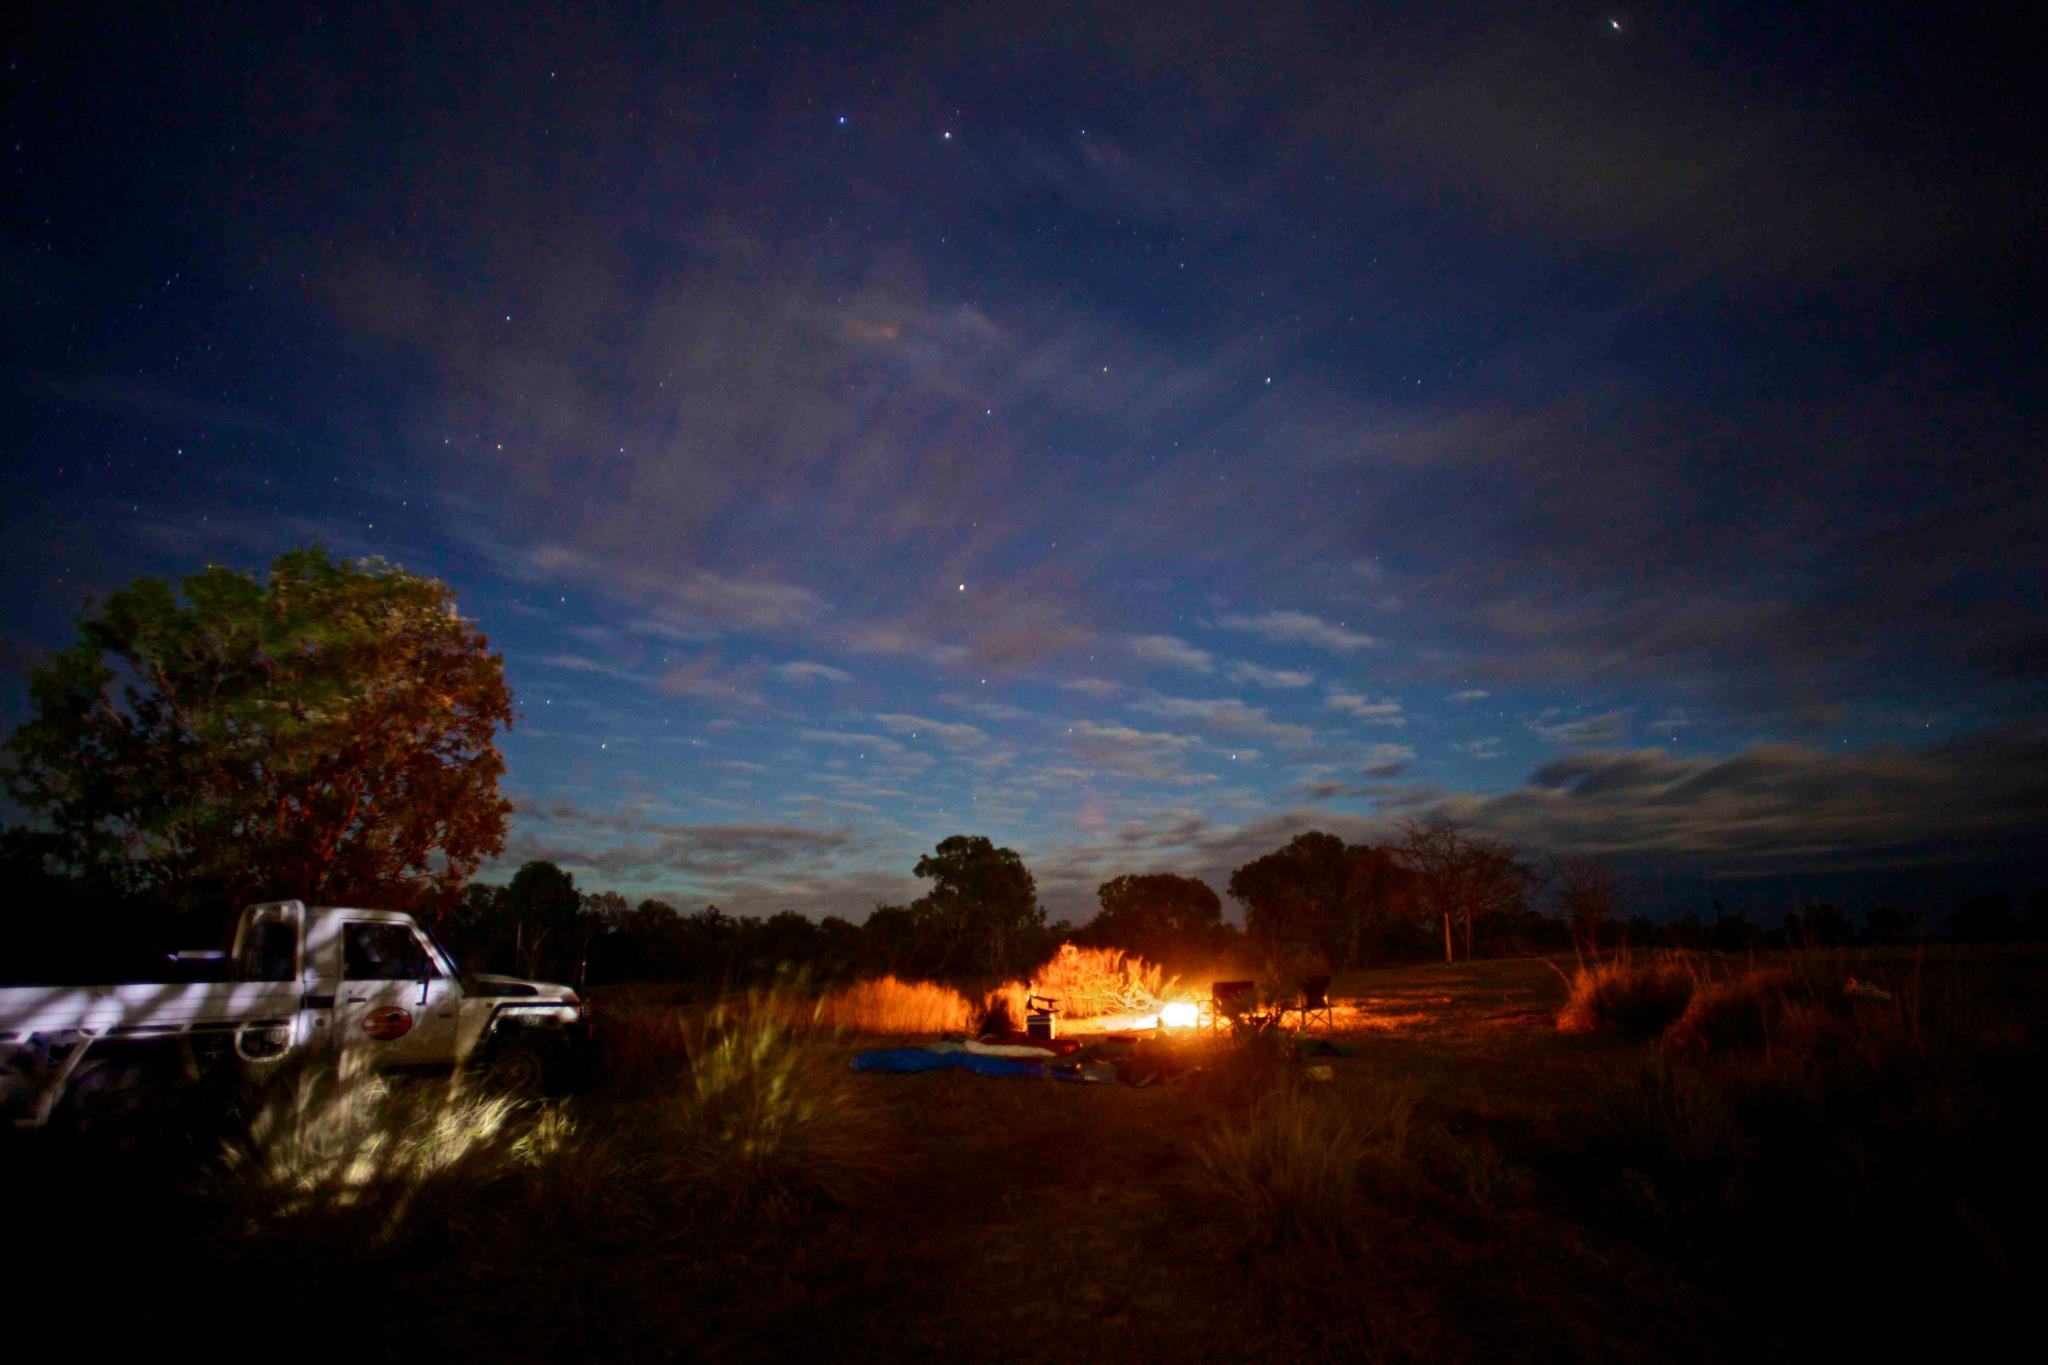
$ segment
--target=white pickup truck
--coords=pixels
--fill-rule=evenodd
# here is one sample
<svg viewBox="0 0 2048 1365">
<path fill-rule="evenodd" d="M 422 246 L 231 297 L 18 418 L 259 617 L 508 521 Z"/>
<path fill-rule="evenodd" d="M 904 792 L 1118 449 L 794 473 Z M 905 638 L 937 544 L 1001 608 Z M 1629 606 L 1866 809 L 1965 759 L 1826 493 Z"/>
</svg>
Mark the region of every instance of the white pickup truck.
<svg viewBox="0 0 2048 1365">
<path fill-rule="evenodd" d="M 16 1126 L 39 1127 L 58 1115 L 89 1107 L 96 1093 L 143 1088 L 234 1060 L 259 1064 L 301 1047 L 366 1048 L 376 1068 L 412 1071 L 478 1070 L 510 1090 L 534 1090 L 562 1080 L 586 1057 L 589 1034 L 588 1007 L 570 987 L 461 972 L 449 952 L 406 913 L 279 902 L 250 905 L 240 915 L 223 982 L 0 987 L 0 1113 Z"/>
</svg>

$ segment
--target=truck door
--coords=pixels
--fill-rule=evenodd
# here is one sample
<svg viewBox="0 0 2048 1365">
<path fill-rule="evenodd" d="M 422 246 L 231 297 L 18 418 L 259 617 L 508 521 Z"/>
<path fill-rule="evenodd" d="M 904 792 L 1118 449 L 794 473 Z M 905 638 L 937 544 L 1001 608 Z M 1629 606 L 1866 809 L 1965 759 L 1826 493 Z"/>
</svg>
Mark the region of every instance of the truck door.
<svg viewBox="0 0 2048 1365">
<path fill-rule="evenodd" d="M 410 924 L 394 920 L 346 920 L 341 924 L 343 976 L 335 1006 L 334 1040 L 341 1046 L 366 1048 L 373 1067 L 448 1067 L 454 1062 L 457 1016 L 457 989 Z"/>
</svg>

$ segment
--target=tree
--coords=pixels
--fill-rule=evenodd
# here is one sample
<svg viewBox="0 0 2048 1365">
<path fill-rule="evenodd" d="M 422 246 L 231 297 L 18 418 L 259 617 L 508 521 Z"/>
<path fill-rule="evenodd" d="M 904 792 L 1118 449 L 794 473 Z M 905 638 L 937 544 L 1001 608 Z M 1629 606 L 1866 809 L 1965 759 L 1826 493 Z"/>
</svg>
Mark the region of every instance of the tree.
<svg viewBox="0 0 2048 1365">
<path fill-rule="evenodd" d="M 1612 865 L 1604 859 L 1594 856 L 1555 857 L 1552 861 L 1552 877 L 1556 887 L 1555 900 L 1558 916 L 1570 927 L 1574 941 L 1582 950 L 1592 951 L 1598 948 L 1608 926 L 1619 918 L 1620 890 Z"/>
<path fill-rule="evenodd" d="M 441 909 L 452 905 L 469 873 L 502 846 L 509 805 L 497 792 L 503 765 L 494 734 L 514 718 L 501 660 L 473 624 L 456 614 L 448 586 L 377 561 L 343 563 L 312 547 L 278 557 L 264 578 L 214 566 L 173 586 L 147 577 L 118 591 L 80 625 L 80 638 L 30 677 L 33 716 L 7 739 L 9 790 L 45 822 L 63 862 L 97 885 L 178 904 L 285 897 Z"/>
<path fill-rule="evenodd" d="M 1389 946 L 1409 905 L 1408 875 L 1388 851 L 1362 845 L 1353 846 L 1326 832 L 1310 831 L 1295 837 L 1288 845 L 1234 870 L 1227 886 L 1230 896 L 1245 906 L 1247 933 L 1268 949 L 1280 947 L 1314 953 L 1332 970 L 1363 964 L 1371 950 Z"/>
<path fill-rule="evenodd" d="M 933 881 L 933 889 L 911 906 L 925 942 L 934 948 L 933 972 L 943 972 L 963 959 L 984 971 L 1001 972 L 1044 924 L 1044 910 L 1037 904 L 1034 880 L 1015 850 L 995 847 L 987 837 L 954 835 L 938 843 L 933 854 L 919 858 L 913 875 Z"/>
<path fill-rule="evenodd" d="M 1215 892 L 1200 879 L 1168 873 L 1119 876 L 1097 887 L 1101 911 L 1085 928 L 1085 937 L 1097 944 L 1124 947 L 1156 963 L 1208 949 L 1221 920 L 1221 903 Z"/>
<path fill-rule="evenodd" d="M 1404 837 L 1399 856 L 1415 875 L 1417 899 L 1432 921 L 1442 921 L 1446 963 L 1454 960 L 1454 932 L 1462 935 L 1466 957 L 1471 957 L 1476 927 L 1489 918 L 1519 908 L 1534 876 L 1507 845 L 1473 835 L 1455 822 L 1440 819 L 1426 823 L 1403 821 L 1400 826 Z"/>
</svg>

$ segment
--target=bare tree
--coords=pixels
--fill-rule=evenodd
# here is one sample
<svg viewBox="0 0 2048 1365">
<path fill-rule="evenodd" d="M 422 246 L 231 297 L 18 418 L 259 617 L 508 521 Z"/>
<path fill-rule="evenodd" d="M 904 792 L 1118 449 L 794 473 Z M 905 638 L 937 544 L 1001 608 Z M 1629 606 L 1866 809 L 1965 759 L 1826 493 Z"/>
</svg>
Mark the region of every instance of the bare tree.
<svg viewBox="0 0 2048 1365">
<path fill-rule="evenodd" d="M 1400 821 L 1403 840 L 1397 854 L 1415 875 L 1416 900 L 1430 918 L 1442 922 L 1447 963 L 1454 960 L 1454 937 L 1462 937 L 1466 957 L 1471 957 L 1476 926 L 1486 919 L 1517 907 L 1534 878 L 1509 845 L 1471 834 L 1455 821 L 1440 818 L 1424 823 Z"/>
<path fill-rule="evenodd" d="M 1571 928 L 1575 942 L 1582 951 L 1597 950 L 1604 928 L 1619 918 L 1620 891 L 1618 879 L 1612 866 L 1606 859 L 1595 856 L 1581 855 L 1551 859 L 1551 867 L 1555 887 L 1555 903 L 1559 915 Z"/>
</svg>

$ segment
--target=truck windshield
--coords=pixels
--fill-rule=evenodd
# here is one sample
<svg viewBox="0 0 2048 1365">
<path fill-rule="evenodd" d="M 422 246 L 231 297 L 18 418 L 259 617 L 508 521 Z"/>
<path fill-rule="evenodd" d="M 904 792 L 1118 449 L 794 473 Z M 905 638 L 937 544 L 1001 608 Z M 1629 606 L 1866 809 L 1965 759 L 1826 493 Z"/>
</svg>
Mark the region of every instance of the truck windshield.
<svg viewBox="0 0 2048 1365">
<path fill-rule="evenodd" d="M 417 926 L 426 937 L 444 961 L 451 975 L 460 979 L 464 974 L 459 959 L 425 924 L 421 923 Z"/>
</svg>

